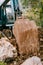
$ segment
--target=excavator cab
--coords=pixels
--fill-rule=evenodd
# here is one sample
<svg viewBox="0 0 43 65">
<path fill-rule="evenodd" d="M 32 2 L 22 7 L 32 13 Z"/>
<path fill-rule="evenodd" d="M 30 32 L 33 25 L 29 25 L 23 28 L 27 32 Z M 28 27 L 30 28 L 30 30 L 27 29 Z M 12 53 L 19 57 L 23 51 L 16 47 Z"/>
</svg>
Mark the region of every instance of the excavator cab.
<svg viewBox="0 0 43 65">
<path fill-rule="evenodd" d="M 13 25 L 15 21 L 17 16 L 19 15 L 20 17 L 21 13 L 20 8 L 19 9 L 19 4 L 18 0 L 4 0 L 4 1 L 0 6 L 0 25 L 1 27 L 0 28 L 4 29 L 5 28 L 12 28 Z"/>
</svg>

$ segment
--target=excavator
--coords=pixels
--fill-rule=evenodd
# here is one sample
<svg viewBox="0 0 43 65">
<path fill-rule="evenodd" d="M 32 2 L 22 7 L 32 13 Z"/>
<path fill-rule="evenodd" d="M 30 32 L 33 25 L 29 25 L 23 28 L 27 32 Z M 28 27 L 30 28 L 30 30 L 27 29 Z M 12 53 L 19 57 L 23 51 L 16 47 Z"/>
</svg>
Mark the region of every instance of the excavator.
<svg viewBox="0 0 43 65">
<path fill-rule="evenodd" d="M 14 21 L 17 19 L 15 18 L 19 15 L 20 17 L 22 12 L 20 10 L 19 5 L 19 1 L 17 0 L 4 0 L 4 1 L 0 6 L 0 29 L 11 28 L 12 30 L 13 23 L 14 25 Z M 12 11 L 12 16 L 9 16 L 9 19 L 12 18 L 10 19 L 12 20 L 8 20 L 6 9 L 7 8 L 10 7 Z M 10 5 L 6 3 L 10 2 Z M 10 13 L 10 15 L 11 15 L 11 14 Z"/>
</svg>

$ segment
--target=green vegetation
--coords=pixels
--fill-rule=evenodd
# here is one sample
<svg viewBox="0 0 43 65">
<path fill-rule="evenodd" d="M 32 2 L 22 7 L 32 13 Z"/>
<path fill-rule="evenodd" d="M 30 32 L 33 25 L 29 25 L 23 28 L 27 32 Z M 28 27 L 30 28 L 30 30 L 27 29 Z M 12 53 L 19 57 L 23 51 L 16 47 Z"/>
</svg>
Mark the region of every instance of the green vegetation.
<svg viewBox="0 0 43 65">
<path fill-rule="evenodd" d="M 37 25 L 43 27 L 43 0 L 23 0 L 21 1 L 23 6 L 25 6 L 25 8 L 31 6 L 29 10 L 28 8 L 27 14 L 25 15 L 27 15 L 29 19 L 34 20 L 35 20 Z"/>
<path fill-rule="evenodd" d="M 7 64 L 1 61 L 0 60 L 0 65 L 7 65 Z"/>
<path fill-rule="evenodd" d="M 41 6 L 40 17 L 41 25 L 43 28 L 43 1 L 41 0 L 42 2 L 41 1 Z"/>
</svg>

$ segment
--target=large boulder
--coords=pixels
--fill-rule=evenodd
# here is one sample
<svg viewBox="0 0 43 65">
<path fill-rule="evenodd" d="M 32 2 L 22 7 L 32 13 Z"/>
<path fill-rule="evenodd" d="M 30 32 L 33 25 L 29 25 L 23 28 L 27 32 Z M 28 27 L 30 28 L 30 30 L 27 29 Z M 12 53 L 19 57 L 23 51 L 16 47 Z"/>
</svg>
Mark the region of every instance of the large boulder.
<svg viewBox="0 0 43 65">
<path fill-rule="evenodd" d="M 27 19 L 21 18 L 23 19 L 17 19 L 15 23 L 14 24 L 13 29 L 13 33 L 16 39 L 17 44 L 18 46 L 19 52 L 22 56 L 23 55 L 36 54 L 37 54 L 37 53 L 39 50 L 39 45 L 38 36 L 38 32 L 37 27 L 34 21 L 30 21 Z"/>
<path fill-rule="evenodd" d="M 34 56 L 30 58 L 29 58 L 24 62 L 20 65 L 42 65 L 41 59 L 39 57 Z"/>
<path fill-rule="evenodd" d="M 1 38 L 0 41 L 0 61 L 3 61 L 7 59 L 5 58 L 12 58 L 13 56 L 13 58 L 17 57 L 17 51 L 15 47 L 9 42 L 7 38 Z"/>
</svg>

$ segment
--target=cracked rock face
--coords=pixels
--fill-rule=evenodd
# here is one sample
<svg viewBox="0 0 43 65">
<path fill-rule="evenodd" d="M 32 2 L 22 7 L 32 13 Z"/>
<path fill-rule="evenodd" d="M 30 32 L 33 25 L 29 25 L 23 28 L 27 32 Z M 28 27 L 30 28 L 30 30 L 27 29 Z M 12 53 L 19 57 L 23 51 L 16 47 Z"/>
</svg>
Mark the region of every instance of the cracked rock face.
<svg viewBox="0 0 43 65">
<path fill-rule="evenodd" d="M 13 46 L 10 42 L 3 38 L 1 38 L 0 41 L 0 61 L 4 61 L 6 58 L 11 57 L 11 59 L 14 55 L 15 58 L 17 55 L 17 51 L 15 47 L 13 47 Z"/>
<path fill-rule="evenodd" d="M 17 45 L 18 45 L 19 53 L 22 55 L 27 55 L 31 54 L 35 55 L 36 53 L 36 56 L 39 50 L 39 45 L 38 36 L 38 32 L 37 27 L 34 21 L 30 21 L 27 19 L 21 18 L 23 19 L 17 19 L 15 23 L 14 24 L 13 29 L 13 33 L 16 39 Z"/>
</svg>

